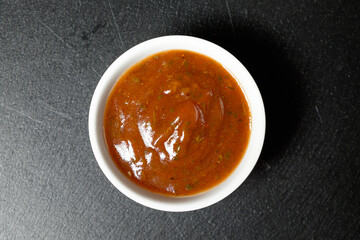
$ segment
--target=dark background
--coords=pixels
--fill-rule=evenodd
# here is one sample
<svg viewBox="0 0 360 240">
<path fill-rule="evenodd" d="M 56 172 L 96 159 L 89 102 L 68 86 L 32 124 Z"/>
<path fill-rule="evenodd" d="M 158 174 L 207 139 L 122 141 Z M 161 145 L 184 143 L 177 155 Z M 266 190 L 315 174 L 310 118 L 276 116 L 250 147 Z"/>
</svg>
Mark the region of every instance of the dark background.
<svg viewBox="0 0 360 240">
<path fill-rule="evenodd" d="M 298 1 L 294 0 L 262 1 L 170 1 L 162 0 L 140 1 L 117 1 L 113 0 L 95 1 L 0 1 L 0 239 L 360 239 L 360 67 L 360 1 Z M 167 213 L 143 207 L 124 196 L 108 181 L 98 166 L 90 147 L 87 121 L 91 97 L 100 77 L 111 63 L 127 49 L 147 39 L 170 34 L 182 34 L 200 37 L 214 42 L 234 54 L 252 74 L 263 96 L 267 117 L 267 129 L 264 149 L 254 170 L 240 188 L 224 200 L 205 209 L 183 213 Z"/>
</svg>

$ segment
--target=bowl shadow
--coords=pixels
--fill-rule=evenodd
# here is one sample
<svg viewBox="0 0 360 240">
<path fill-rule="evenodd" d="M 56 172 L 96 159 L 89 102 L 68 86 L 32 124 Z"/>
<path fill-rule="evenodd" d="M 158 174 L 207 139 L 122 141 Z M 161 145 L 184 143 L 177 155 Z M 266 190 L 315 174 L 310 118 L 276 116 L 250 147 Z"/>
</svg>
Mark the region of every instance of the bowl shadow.
<svg viewBox="0 0 360 240">
<path fill-rule="evenodd" d="M 281 36 L 279 36 L 272 30 L 258 24 L 247 21 L 231 24 L 228 22 L 218 23 L 215 25 L 205 22 L 191 26 L 189 31 L 190 35 L 208 40 L 224 48 L 234 55 L 248 70 L 253 77 L 261 93 L 264 103 L 266 115 L 266 130 L 264 146 L 257 165 L 255 167 L 255 171 L 269 168 L 269 164 L 273 164 L 283 156 L 296 133 L 297 127 L 301 119 L 301 114 L 303 107 L 301 84 L 303 77 L 296 69 L 296 63 L 292 60 L 285 44 L 281 43 Z"/>
</svg>

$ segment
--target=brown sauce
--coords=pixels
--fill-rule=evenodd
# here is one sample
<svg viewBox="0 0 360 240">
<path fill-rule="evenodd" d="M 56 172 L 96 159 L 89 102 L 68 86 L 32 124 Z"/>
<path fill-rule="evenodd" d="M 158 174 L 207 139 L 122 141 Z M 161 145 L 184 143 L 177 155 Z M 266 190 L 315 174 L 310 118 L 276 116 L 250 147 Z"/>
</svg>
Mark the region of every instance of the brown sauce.
<svg viewBox="0 0 360 240">
<path fill-rule="evenodd" d="M 112 90 L 107 100 L 104 118 L 104 134 L 109 152 L 120 171 L 138 185 L 150 191 L 169 196 L 181 196 L 192 195 L 207 190 L 223 181 L 238 165 L 248 145 L 251 127 L 251 116 L 246 98 L 237 82 L 223 66 L 210 58 L 197 53 L 181 50 L 172 50 L 158 53 L 145 59 L 133 66 L 122 75 Z"/>
</svg>

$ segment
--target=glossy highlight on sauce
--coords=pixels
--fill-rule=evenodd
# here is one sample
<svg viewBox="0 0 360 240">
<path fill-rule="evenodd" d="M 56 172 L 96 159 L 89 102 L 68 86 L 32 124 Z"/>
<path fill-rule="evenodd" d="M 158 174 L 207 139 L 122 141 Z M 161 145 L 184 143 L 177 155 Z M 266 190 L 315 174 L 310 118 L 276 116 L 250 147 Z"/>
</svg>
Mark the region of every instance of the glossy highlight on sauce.
<svg viewBox="0 0 360 240">
<path fill-rule="evenodd" d="M 184 196 L 196 194 L 207 190 L 215 186 L 227 178 L 240 162 L 248 144 L 251 128 L 251 114 L 246 98 L 239 84 L 223 66 L 214 60 L 198 53 L 182 50 L 170 50 L 155 54 L 134 65 L 122 75 L 113 88 L 107 100 L 104 117 L 104 135 L 110 155 L 121 172 L 138 185 L 150 191 L 169 196 Z"/>
</svg>

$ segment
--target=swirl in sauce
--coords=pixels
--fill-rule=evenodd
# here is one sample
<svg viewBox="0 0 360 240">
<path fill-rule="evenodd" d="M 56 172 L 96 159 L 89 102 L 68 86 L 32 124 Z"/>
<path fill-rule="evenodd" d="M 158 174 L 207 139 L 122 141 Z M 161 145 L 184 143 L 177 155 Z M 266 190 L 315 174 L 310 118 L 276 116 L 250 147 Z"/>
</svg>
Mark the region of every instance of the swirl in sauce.
<svg viewBox="0 0 360 240">
<path fill-rule="evenodd" d="M 201 54 L 182 50 L 172 50 L 159 53 L 143 60 L 126 71 L 120 78 L 109 95 L 106 106 L 104 118 L 104 133 L 109 152 L 117 167 L 134 182 L 142 187 L 154 192 L 170 196 L 181 196 L 192 195 L 206 190 L 218 184 L 226 178 L 240 162 L 248 143 L 251 127 L 251 116 L 245 96 L 237 82 L 225 68 L 215 61 Z"/>
</svg>

